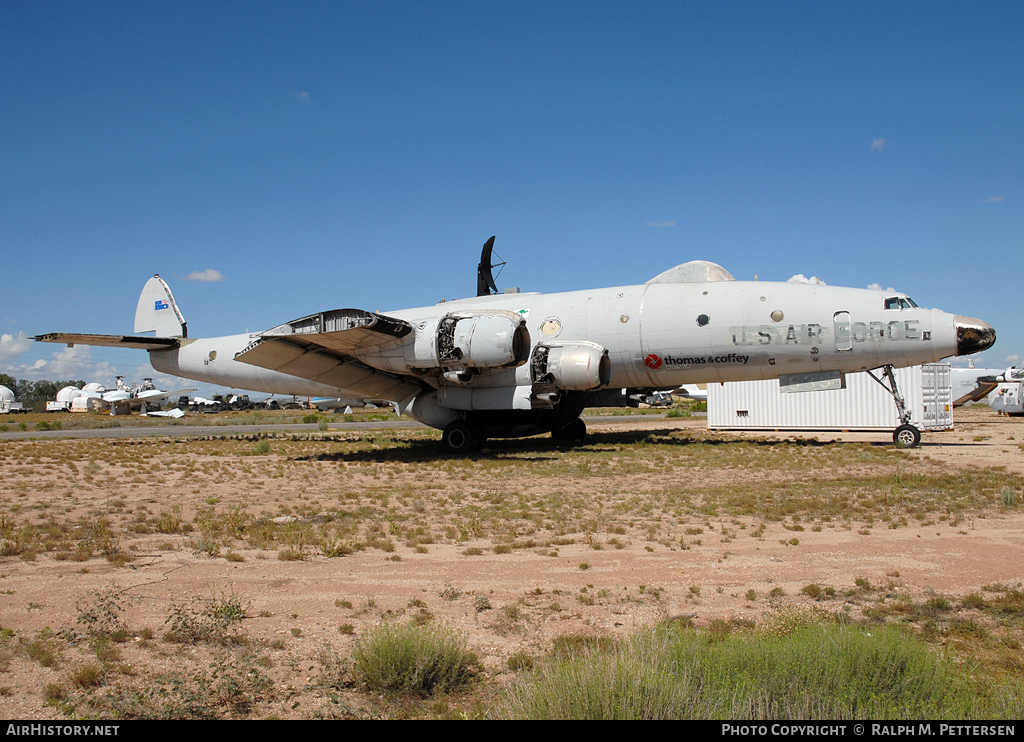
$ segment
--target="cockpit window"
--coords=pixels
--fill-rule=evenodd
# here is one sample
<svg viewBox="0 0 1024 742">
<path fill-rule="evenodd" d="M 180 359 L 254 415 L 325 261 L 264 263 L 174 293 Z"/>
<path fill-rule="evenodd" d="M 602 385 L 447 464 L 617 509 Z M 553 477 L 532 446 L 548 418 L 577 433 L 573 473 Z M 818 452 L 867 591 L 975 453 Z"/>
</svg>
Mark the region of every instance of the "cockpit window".
<svg viewBox="0 0 1024 742">
<path fill-rule="evenodd" d="M 896 310 L 917 308 L 917 304 L 913 300 L 908 297 L 887 297 L 884 302 L 884 308 L 887 310 Z"/>
</svg>

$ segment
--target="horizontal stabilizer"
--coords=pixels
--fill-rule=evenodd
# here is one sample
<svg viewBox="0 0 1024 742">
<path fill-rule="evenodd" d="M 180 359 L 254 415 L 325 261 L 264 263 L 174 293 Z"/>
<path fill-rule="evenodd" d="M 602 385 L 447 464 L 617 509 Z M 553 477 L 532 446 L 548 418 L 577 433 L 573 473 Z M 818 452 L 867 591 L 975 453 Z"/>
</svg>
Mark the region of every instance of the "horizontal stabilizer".
<svg viewBox="0 0 1024 742">
<path fill-rule="evenodd" d="M 32 337 L 34 341 L 65 344 L 70 347 L 77 344 L 92 346 L 115 347 L 149 350 L 163 350 L 178 347 L 182 338 L 89 334 L 63 333 L 51 333 Z"/>
</svg>

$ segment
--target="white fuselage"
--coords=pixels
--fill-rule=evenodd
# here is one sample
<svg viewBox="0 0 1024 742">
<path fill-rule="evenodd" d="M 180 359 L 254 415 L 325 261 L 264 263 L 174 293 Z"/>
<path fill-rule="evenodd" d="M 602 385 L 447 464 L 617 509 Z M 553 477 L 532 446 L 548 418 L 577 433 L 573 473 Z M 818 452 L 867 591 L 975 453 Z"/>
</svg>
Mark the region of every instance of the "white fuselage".
<svg viewBox="0 0 1024 742">
<path fill-rule="evenodd" d="M 183 340 L 181 346 L 173 349 L 150 351 L 150 364 L 158 371 L 172 375 L 236 389 L 285 395 L 306 396 L 341 396 L 344 391 L 328 385 L 278 372 L 268 370 L 234 360 L 234 356 L 250 344 L 258 335 L 248 333 L 236 335 Z"/>
<path fill-rule="evenodd" d="M 924 308 L 884 309 L 885 294 L 877 291 L 787 283 L 729 281 L 697 284 L 657 283 L 553 294 L 509 294 L 452 301 L 430 307 L 387 313 L 416 325 L 425 318 L 466 308 L 507 310 L 525 316 L 532 343 L 584 339 L 608 349 L 613 373 L 608 387 L 665 388 L 684 384 L 776 378 L 780 375 L 824 371 L 856 372 L 889 364 L 899 368 L 937 360 L 957 353 L 954 315 Z M 515 374 L 517 383 L 529 383 L 528 369 L 521 367 L 504 372 Z"/>
<path fill-rule="evenodd" d="M 552 294 L 521 293 L 469 298 L 385 314 L 412 323 L 414 334 L 357 358 L 368 366 L 398 374 L 409 374 L 409 350 L 417 341 L 417 332 L 431 332 L 437 318 L 461 310 L 513 312 L 524 318 L 532 344 L 589 341 L 607 349 L 612 370 L 608 388 L 671 388 L 684 384 L 750 380 L 824 371 L 854 372 L 889 365 L 901 367 L 939 360 L 957 353 L 955 316 L 941 311 L 912 307 L 885 309 L 887 294 L 878 291 L 814 285 L 764 282 L 721 281 L 704 283 L 655 283 Z M 235 355 L 260 335 L 242 335 L 184 341 L 179 349 L 151 351 L 152 365 L 161 372 L 239 389 L 308 396 L 360 396 L 360 389 L 342 389 L 233 360 Z M 490 370 L 473 378 L 468 386 L 482 388 L 530 386 L 529 363 L 515 368 Z M 443 389 L 447 382 L 440 375 L 421 377 L 425 385 Z"/>
</svg>

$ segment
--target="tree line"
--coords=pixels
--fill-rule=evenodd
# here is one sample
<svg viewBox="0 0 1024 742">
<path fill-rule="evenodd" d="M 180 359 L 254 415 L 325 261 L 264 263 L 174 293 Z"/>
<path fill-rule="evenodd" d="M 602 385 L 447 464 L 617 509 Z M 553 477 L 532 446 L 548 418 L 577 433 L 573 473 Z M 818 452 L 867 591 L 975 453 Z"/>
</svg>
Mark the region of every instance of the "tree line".
<svg viewBox="0 0 1024 742">
<path fill-rule="evenodd" d="M 53 381 L 42 379 L 34 382 L 26 379 L 19 379 L 0 372 L 0 386 L 7 386 L 14 394 L 16 400 L 27 406 L 35 402 L 55 400 L 58 391 L 67 386 L 82 388 L 85 384 L 84 380 L 63 380 Z"/>
</svg>

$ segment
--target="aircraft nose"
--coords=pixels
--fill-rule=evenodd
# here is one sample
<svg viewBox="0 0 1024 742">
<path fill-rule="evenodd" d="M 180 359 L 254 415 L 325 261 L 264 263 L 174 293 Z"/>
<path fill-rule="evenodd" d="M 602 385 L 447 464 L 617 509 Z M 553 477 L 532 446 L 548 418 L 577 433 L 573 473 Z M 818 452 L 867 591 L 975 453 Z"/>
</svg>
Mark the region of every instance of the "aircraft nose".
<svg viewBox="0 0 1024 742">
<path fill-rule="evenodd" d="M 957 355 L 960 356 L 973 354 L 986 350 L 994 344 L 996 339 L 996 333 L 993 327 L 986 322 L 973 318 L 956 315 L 954 320 L 957 342 Z"/>
</svg>

